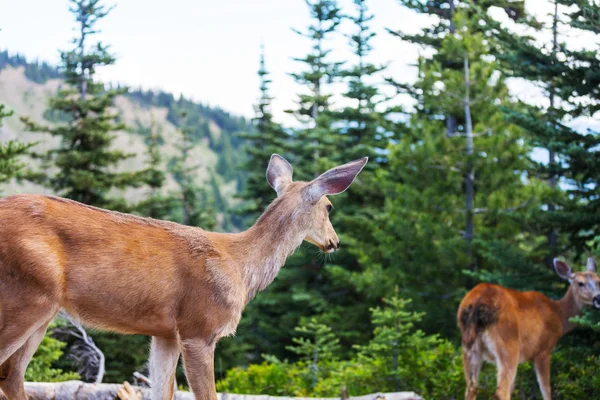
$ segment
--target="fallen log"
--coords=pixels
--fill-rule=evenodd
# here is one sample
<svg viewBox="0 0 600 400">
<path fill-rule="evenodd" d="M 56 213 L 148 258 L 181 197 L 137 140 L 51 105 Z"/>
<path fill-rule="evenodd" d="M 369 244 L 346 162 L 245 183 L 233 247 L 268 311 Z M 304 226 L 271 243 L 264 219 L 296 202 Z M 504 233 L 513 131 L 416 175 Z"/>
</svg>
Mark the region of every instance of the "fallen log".
<svg viewBox="0 0 600 400">
<path fill-rule="evenodd" d="M 120 384 L 95 384 L 78 381 L 67 381 L 55 383 L 25 382 L 25 388 L 30 400 L 150 400 L 150 389 Z M 303 398 L 279 397 L 264 395 L 244 395 L 224 393 L 218 393 L 218 400 L 331 400 L 340 398 Z M 348 398 L 350 400 L 424 400 L 413 392 L 401 392 L 399 393 L 380 393 Z M 174 400 L 195 400 L 190 392 L 178 391 Z"/>
</svg>

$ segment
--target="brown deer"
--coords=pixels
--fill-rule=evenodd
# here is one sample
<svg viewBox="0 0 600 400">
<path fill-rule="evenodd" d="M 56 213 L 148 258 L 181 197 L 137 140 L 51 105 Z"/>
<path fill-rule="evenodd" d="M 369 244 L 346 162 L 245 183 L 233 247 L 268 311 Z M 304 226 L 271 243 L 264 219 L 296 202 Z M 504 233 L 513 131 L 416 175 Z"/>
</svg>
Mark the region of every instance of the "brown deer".
<svg viewBox="0 0 600 400">
<path fill-rule="evenodd" d="M 283 157 L 273 154 L 267 169 L 267 181 L 278 195 L 251 228 L 243 232 L 229 234 L 208 232 L 198 228 L 104 210 L 57 197 L 38 195 L 15 195 L 0 199 L 0 389 L 9 399 L 26 400 L 23 381 L 26 368 L 53 317 L 61 307 L 89 326 L 127 334 L 152 335 L 150 366 L 153 400 L 172 399 L 176 366 L 181 353 L 190 388 L 198 400 L 216 399 L 213 359 L 214 348 L 220 338 L 234 333 L 245 305 L 272 282 L 288 256 L 305 240 L 329 253 L 339 249 L 340 243 L 328 217 L 332 206 L 326 196 L 339 194 L 348 188 L 367 162 L 366 157 L 329 170 L 310 182 L 292 182 L 292 166 Z"/>
<path fill-rule="evenodd" d="M 566 262 L 554 258 L 555 270 L 560 277 L 570 282 L 569 289 L 562 299 L 555 301 L 536 291 L 521 292 L 490 284 L 479 284 L 468 293 L 461 302 L 457 316 L 462 338 L 464 372 L 467 386 L 465 400 L 476 400 L 478 378 L 483 361 L 495 363 L 497 368 L 497 388 L 495 396 L 499 400 L 510 399 L 519 362 L 533 361 L 539 385 L 544 400 L 551 400 L 550 377 L 550 355 L 560 338 L 575 327 L 569 319 L 581 313 L 584 306 L 593 306 L 600 309 L 600 280 L 597 275 L 596 264 L 592 258 L 588 258 L 586 272 L 574 272 Z"/>
</svg>

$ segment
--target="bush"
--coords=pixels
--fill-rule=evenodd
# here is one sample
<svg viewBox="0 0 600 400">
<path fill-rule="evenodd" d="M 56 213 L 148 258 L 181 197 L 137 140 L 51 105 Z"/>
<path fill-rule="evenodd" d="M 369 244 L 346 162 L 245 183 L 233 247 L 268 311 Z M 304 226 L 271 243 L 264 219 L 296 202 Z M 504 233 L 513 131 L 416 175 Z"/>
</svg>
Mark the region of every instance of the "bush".
<svg viewBox="0 0 600 400">
<path fill-rule="evenodd" d="M 25 381 L 44 382 L 60 382 L 75 379 L 79 379 L 79 375 L 74 372 L 66 372 L 54 366 L 55 362 L 60 359 L 63 353 L 63 348 L 67 345 L 47 334 L 43 339 L 35 354 L 28 366 L 25 377 Z"/>
</svg>

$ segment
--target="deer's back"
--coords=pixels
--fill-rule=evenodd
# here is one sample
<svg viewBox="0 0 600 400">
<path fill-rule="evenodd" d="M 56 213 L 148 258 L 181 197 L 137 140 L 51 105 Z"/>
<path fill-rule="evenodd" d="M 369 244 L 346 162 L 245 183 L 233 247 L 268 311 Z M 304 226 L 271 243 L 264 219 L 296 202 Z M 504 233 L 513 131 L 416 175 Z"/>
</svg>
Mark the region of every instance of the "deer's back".
<svg viewBox="0 0 600 400">
<path fill-rule="evenodd" d="M 181 312 L 183 299 L 193 299 L 199 307 L 214 296 L 206 273 L 207 261 L 215 263 L 220 257 L 201 230 L 172 223 L 107 211 L 60 198 L 38 195 L 19 195 L 0 199 L 0 268 L 19 277 L 20 284 L 38 287 L 90 325 L 130 333 L 160 334 L 174 330 Z"/>
</svg>

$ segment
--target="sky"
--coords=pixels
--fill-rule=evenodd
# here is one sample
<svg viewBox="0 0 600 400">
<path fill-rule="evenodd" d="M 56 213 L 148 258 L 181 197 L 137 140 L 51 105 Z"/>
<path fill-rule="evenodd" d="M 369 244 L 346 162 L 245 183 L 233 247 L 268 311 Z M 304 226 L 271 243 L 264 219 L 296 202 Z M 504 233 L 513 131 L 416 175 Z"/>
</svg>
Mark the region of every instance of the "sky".
<svg viewBox="0 0 600 400">
<path fill-rule="evenodd" d="M 310 41 L 295 34 L 291 28 L 303 30 L 310 22 L 305 0 L 172 0 L 168 1 L 144 0 L 107 0 L 104 4 L 115 4 L 116 8 L 98 25 L 102 31 L 97 38 L 110 45 L 117 58 L 117 63 L 98 72 L 103 81 L 124 83 L 134 88 L 159 89 L 178 94 L 249 117 L 253 115 L 253 105 L 258 97 L 258 81 L 257 74 L 261 42 L 265 47 L 267 67 L 271 72 L 275 116 L 285 120 L 283 110 L 293 107 L 298 88 L 288 73 L 300 70 L 301 65 L 292 59 L 308 54 Z M 0 18 L 0 48 L 23 54 L 28 58 L 58 63 L 58 49 L 68 49 L 73 35 L 74 20 L 68 9 L 68 0 L 20 0 L 11 2 L 9 7 L 2 7 Z M 414 63 L 419 50 L 401 42 L 385 31 L 386 28 L 416 30 L 427 22 L 427 18 L 420 17 L 400 6 L 396 0 L 371 0 L 368 5 L 375 16 L 372 26 L 378 34 L 373 43 L 376 49 L 372 55 L 372 62 L 389 64 L 388 75 L 402 78 L 416 74 L 410 64 Z M 347 39 L 340 35 L 329 43 L 336 51 L 331 57 L 341 60 L 352 58 L 347 49 Z M 345 12 L 351 12 L 353 5 L 351 0 L 340 0 Z M 352 28 L 348 22 L 341 27 L 345 32 Z"/>
<path fill-rule="evenodd" d="M 106 0 L 104 4 L 116 6 L 98 25 L 102 32 L 96 37 L 110 46 L 117 59 L 116 65 L 100 69 L 98 75 L 104 82 L 121 83 L 134 88 L 159 89 L 222 108 L 235 114 L 252 117 L 254 104 L 259 96 L 257 71 L 261 44 L 265 47 L 267 67 L 272 74 L 271 94 L 274 98 L 273 108 L 276 119 L 283 123 L 294 124 L 284 109 L 293 108 L 299 88 L 289 74 L 303 67 L 292 58 L 305 56 L 310 48 L 310 41 L 295 34 L 291 28 L 302 30 L 311 22 L 305 0 L 169 0 Z M 10 2 L 10 6 L 0 7 L 0 49 L 23 54 L 29 59 L 37 59 L 57 64 L 59 59 L 58 49 L 69 49 L 75 23 L 67 0 L 20 0 Z M 392 77 L 399 81 L 412 82 L 416 76 L 415 62 L 422 49 L 403 42 L 389 34 L 386 29 L 415 32 L 432 22 L 429 17 L 420 15 L 400 6 L 398 0 L 371 0 L 367 3 L 375 17 L 371 25 L 377 35 L 372 42 L 374 49 L 369 60 L 376 64 L 385 64 L 389 66 L 379 79 Z M 332 59 L 353 62 L 346 37 L 338 35 L 327 44 L 333 49 Z M 510 85 L 514 94 L 543 102 L 541 92 L 515 81 Z M 553 9 L 547 0 L 527 0 L 528 11 L 540 16 L 547 14 Z M 338 0 L 345 13 L 354 12 L 352 0 Z M 351 33 L 352 23 L 346 22 L 339 28 L 344 32 Z M 575 37 L 575 41 L 584 42 L 585 38 Z"/>
</svg>

